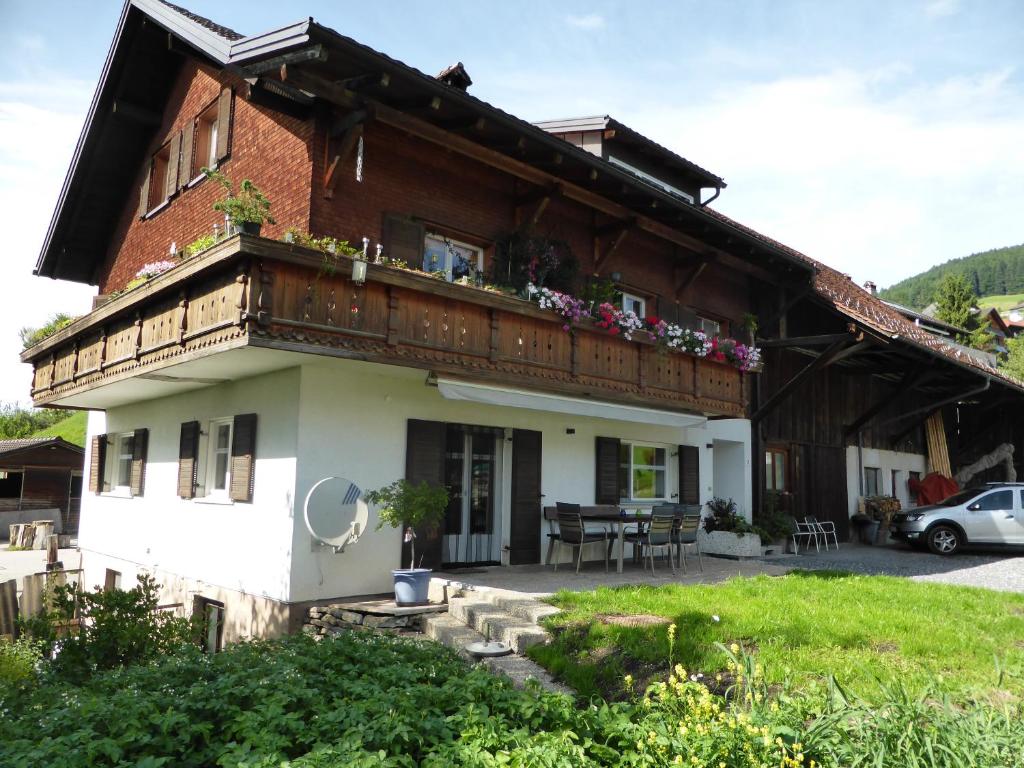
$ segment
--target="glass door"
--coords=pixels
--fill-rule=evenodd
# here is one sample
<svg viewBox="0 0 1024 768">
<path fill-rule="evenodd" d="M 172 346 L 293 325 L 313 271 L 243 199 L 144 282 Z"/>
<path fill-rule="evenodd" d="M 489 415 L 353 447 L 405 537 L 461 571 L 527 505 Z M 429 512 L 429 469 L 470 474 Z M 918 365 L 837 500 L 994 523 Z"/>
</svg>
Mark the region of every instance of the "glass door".
<svg viewBox="0 0 1024 768">
<path fill-rule="evenodd" d="M 474 431 L 455 425 L 450 425 L 447 432 L 445 460 L 445 475 L 449 496 L 449 505 L 445 516 L 443 536 L 443 561 L 445 565 L 475 565 L 500 563 L 500 506 L 497 501 L 500 478 L 499 457 L 500 439 L 493 430 Z"/>
</svg>

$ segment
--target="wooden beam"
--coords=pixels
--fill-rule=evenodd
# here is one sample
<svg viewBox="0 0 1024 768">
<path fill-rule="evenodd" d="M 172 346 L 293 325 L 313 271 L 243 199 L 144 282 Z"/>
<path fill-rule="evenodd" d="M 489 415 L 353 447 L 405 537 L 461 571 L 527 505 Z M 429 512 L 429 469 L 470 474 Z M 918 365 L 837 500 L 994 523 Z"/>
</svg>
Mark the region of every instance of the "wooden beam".
<svg viewBox="0 0 1024 768">
<path fill-rule="evenodd" d="M 833 343 L 819 356 L 808 365 L 796 374 L 760 406 L 751 418 L 751 422 L 756 424 L 775 409 L 781 402 L 791 396 L 796 389 L 811 376 L 818 371 L 827 367 L 839 353 L 851 343 L 852 339 L 848 336 Z"/>
<path fill-rule="evenodd" d="M 330 139 L 337 138 L 345 134 L 354 126 L 363 123 L 370 118 L 371 109 L 365 108 L 364 109 L 354 110 L 335 119 L 332 123 L 328 131 L 328 135 Z"/>
<path fill-rule="evenodd" d="M 863 353 L 872 349 L 875 345 L 873 340 L 865 339 L 863 333 L 855 337 L 856 343 L 845 349 L 834 357 L 833 364 L 849 358 Z"/>
<path fill-rule="evenodd" d="M 637 228 L 663 240 L 699 251 L 707 249 L 708 243 L 606 198 L 600 193 L 583 188 L 518 159 L 437 126 L 423 119 L 378 102 L 373 102 L 376 120 L 421 139 L 441 146 L 526 181 L 542 186 L 558 183 L 563 184 L 565 197 L 614 218 L 623 219 L 635 217 Z M 369 100 L 319 77 L 287 66 L 280 74 L 295 86 L 343 107 L 361 109 Z M 781 276 L 726 253 L 720 255 L 731 264 L 739 266 L 757 279 L 770 283 L 780 283 Z M 525 153 L 527 139 L 520 137 L 513 147 L 521 154 Z"/>
<path fill-rule="evenodd" d="M 289 64 L 308 63 L 322 63 L 327 61 L 328 55 L 327 49 L 321 43 L 312 46 L 274 57 L 242 67 L 242 73 L 249 75 L 257 75 L 279 71 L 281 67 Z"/>
<path fill-rule="evenodd" d="M 783 301 L 782 304 L 778 310 L 761 323 L 761 327 L 766 329 L 770 328 L 785 317 L 788 312 L 801 300 L 813 292 L 813 282 L 810 282 L 794 294 L 788 299 Z"/>
<path fill-rule="evenodd" d="M 116 116 L 139 124 L 151 127 L 159 126 L 162 122 L 162 116 L 159 112 L 135 105 L 123 100 L 114 99 L 112 106 L 112 113 Z"/>
<path fill-rule="evenodd" d="M 795 337 L 791 337 L 779 339 L 763 339 L 758 341 L 758 345 L 762 348 L 775 348 L 808 347 L 832 345 L 838 341 L 845 340 L 852 340 L 850 331 L 843 333 L 827 334 L 811 336 Z"/>
<path fill-rule="evenodd" d="M 612 240 L 608 247 L 603 252 L 600 248 L 600 232 L 595 237 L 595 253 L 594 272 L 598 273 L 602 267 L 607 263 L 618 249 L 628 234 L 636 224 L 635 218 L 620 223 L 616 226 Z"/>
<path fill-rule="evenodd" d="M 677 302 L 681 301 L 686 292 L 700 276 L 709 264 L 711 260 L 708 256 L 702 256 L 689 272 L 681 280 L 676 283 L 674 296 Z"/>
<path fill-rule="evenodd" d="M 326 170 L 324 178 L 324 197 L 328 199 L 333 198 L 334 191 L 340 174 L 340 167 L 345 161 L 356 145 L 363 132 L 363 124 L 359 123 L 350 127 L 342 139 L 337 152 Z"/>
<path fill-rule="evenodd" d="M 369 87 L 388 87 L 390 83 L 390 75 L 386 73 L 369 73 L 345 79 L 338 82 L 340 87 L 353 91 L 357 91 L 362 88 Z"/>
<path fill-rule="evenodd" d="M 282 99 L 286 99 L 306 108 L 311 107 L 314 101 L 313 97 L 298 89 L 272 78 L 257 77 L 245 79 L 248 87 L 247 99 L 259 103 L 258 91 L 264 91 Z"/>
<path fill-rule="evenodd" d="M 992 380 L 986 377 L 984 386 L 973 388 L 965 392 L 950 396 L 936 403 L 931 403 L 908 412 L 902 413 L 881 422 L 875 426 L 879 427 L 909 419 L 915 420 L 907 428 L 892 440 L 893 444 L 900 442 L 909 432 L 933 413 L 948 405 L 959 402 L 967 398 L 988 391 Z"/>
<path fill-rule="evenodd" d="M 850 424 L 844 427 L 844 438 L 859 432 L 873 419 L 878 415 L 891 403 L 915 386 L 922 383 L 927 379 L 935 377 L 935 372 L 920 368 L 908 370 L 895 388 L 878 399 Z"/>
</svg>

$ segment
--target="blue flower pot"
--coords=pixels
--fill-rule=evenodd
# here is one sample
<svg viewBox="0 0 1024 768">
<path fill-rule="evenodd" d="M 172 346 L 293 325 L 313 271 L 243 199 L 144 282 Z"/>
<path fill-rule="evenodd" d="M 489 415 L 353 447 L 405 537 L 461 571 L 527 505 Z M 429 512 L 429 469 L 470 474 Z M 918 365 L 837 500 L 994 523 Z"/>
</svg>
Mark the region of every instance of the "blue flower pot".
<svg viewBox="0 0 1024 768">
<path fill-rule="evenodd" d="M 395 599 L 396 604 L 400 606 L 415 606 L 428 604 L 429 588 L 432 570 L 418 567 L 417 569 L 396 569 L 392 571 L 394 581 Z"/>
</svg>

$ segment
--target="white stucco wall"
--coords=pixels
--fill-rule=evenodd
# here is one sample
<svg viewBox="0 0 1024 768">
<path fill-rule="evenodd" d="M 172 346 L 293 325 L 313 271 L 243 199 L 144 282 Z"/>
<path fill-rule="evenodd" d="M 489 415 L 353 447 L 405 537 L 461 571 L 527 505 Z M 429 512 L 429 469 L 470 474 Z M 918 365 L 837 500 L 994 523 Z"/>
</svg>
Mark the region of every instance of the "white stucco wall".
<svg viewBox="0 0 1024 768">
<path fill-rule="evenodd" d="M 925 455 L 869 448 L 863 448 L 862 467 L 875 467 L 880 469 L 881 483 L 881 490 L 884 495 L 895 495 L 900 501 L 904 508 L 915 504 L 908 491 L 907 486 L 910 471 L 920 472 L 922 478 L 926 473 L 927 461 Z M 858 459 L 858 447 L 848 445 L 846 454 L 848 494 L 848 511 L 851 516 L 856 513 L 859 499 L 861 495 L 860 471 Z M 892 475 L 893 470 L 897 470 L 897 483 L 894 489 Z"/>
<path fill-rule="evenodd" d="M 343 475 L 364 489 L 380 488 L 405 474 L 406 426 L 408 418 L 536 430 L 542 433 L 542 490 L 546 506 L 561 501 L 594 504 L 595 482 L 595 438 L 599 435 L 666 445 L 673 455 L 679 443 L 701 448 L 700 470 L 702 503 L 714 493 L 714 439 L 732 440 L 742 447 L 729 456 L 735 467 L 735 499 L 749 518 L 750 505 L 750 425 L 745 419 L 708 422 L 707 428 L 682 428 L 657 426 L 447 400 L 425 382 L 427 372 L 342 361 L 329 361 L 302 367 L 297 494 L 300 504 L 311 485 L 326 476 Z M 314 546 L 298 511 L 295 518 L 291 600 L 297 601 L 344 594 L 365 594 L 388 591 L 391 587 L 390 569 L 399 566 L 399 532 L 388 528 L 374 534 L 375 516 L 371 511 L 370 534 L 340 554 Z M 672 494 L 678 491 L 677 459 L 668 460 L 668 486 Z M 508 487 L 502 497 L 505 537 L 508 532 Z M 539 534 L 546 547 L 546 527 Z"/>
<path fill-rule="evenodd" d="M 123 570 L 122 585 L 132 587 L 136 568 L 173 574 L 217 587 L 284 601 L 288 597 L 297 436 L 299 369 L 294 369 L 196 390 L 183 395 L 142 402 L 90 414 L 85 467 L 90 467 L 91 435 L 149 428 L 149 446 L 143 497 L 127 498 L 84 492 L 79 538 L 87 570 L 88 585 L 102 582 L 103 573 L 90 567 L 93 562 L 117 569 L 106 557 L 90 557 L 90 553 L 116 558 Z M 209 420 L 254 412 L 258 414 L 253 503 L 207 503 L 200 499 L 182 500 L 177 495 L 180 424 L 194 419 L 205 425 Z M 201 455 L 205 455 L 205 436 L 200 445 Z"/>
</svg>

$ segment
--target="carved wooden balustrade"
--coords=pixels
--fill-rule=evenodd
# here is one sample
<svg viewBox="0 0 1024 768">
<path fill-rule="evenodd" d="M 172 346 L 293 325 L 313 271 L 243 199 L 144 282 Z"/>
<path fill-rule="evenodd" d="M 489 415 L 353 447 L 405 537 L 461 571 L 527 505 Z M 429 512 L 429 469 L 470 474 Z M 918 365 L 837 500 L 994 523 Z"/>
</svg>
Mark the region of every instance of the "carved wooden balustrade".
<svg viewBox="0 0 1024 768">
<path fill-rule="evenodd" d="M 97 309 L 22 354 L 35 368 L 32 396 L 39 406 L 127 377 L 150 374 L 164 367 L 239 346 L 266 347 L 415 367 L 479 381 L 620 402 L 738 417 L 746 414 L 742 374 L 731 366 L 660 349 L 646 340 L 629 341 L 586 324 L 567 334 L 559 316 L 522 300 L 471 287 L 449 284 L 422 274 L 371 264 L 364 284 L 351 281 L 351 262 L 285 243 L 237 236 Z"/>
</svg>

